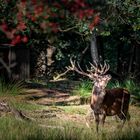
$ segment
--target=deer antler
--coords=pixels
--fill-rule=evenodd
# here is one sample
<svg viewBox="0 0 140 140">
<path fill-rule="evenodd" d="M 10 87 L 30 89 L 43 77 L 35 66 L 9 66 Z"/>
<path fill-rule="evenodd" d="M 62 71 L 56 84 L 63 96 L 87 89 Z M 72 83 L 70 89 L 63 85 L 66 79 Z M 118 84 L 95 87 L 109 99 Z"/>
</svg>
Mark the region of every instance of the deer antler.
<svg viewBox="0 0 140 140">
<path fill-rule="evenodd" d="M 110 67 L 109 64 L 108 65 L 105 61 L 103 66 L 102 64 L 101 66 L 101 63 L 98 67 L 98 65 L 95 61 L 94 64 L 95 62 L 95 67 L 94 65 L 90 63 L 91 67 L 94 71 L 95 73 L 99 75 L 99 74 L 103 75 L 104 74 L 108 71 Z"/>
<path fill-rule="evenodd" d="M 93 78 L 93 74 L 90 70 L 86 72 L 84 72 L 80 66 L 80 65 L 78 62 L 77 65 L 79 67 L 76 67 L 76 64 L 74 60 L 73 62 L 71 57 L 70 60 L 71 66 L 68 66 L 66 67 L 68 71 L 69 70 L 75 71 L 80 74 L 88 77 L 91 79 Z"/>
<path fill-rule="evenodd" d="M 104 65 L 101 65 L 100 63 L 99 67 L 97 63 L 96 62 L 94 66 L 92 63 L 90 63 L 91 67 L 91 69 L 89 69 L 87 68 L 86 72 L 81 69 L 83 68 L 81 68 L 79 63 L 77 63 L 77 68 L 76 66 L 76 62 L 71 59 L 73 58 L 70 58 L 70 60 L 71 66 L 68 66 L 66 67 L 67 71 L 75 71 L 80 74 L 88 77 L 93 80 L 93 79 L 99 77 L 97 76 L 105 74 L 109 69 L 110 67 L 105 61 Z"/>
<path fill-rule="evenodd" d="M 108 65 L 105 61 L 104 64 L 104 65 L 103 67 L 100 63 L 100 68 L 99 72 L 100 74 L 104 74 L 108 71 L 110 67 L 109 64 Z"/>
</svg>

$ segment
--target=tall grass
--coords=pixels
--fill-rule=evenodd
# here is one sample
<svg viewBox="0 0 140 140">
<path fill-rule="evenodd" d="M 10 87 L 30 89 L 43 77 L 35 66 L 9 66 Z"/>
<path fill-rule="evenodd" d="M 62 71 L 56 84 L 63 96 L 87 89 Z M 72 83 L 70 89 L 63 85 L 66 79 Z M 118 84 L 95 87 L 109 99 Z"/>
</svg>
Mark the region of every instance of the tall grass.
<svg viewBox="0 0 140 140">
<path fill-rule="evenodd" d="M 111 128 L 106 127 L 105 126 L 104 131 L 100 131 L 98 135 L 93 128 L 93 130 L 92 130 L 84 126 L 81 126 L 76 123 L 66 122 L 68 123 L 62 124 L 62 127 L 58 127 L 56 124 L 56 127 L 52 126 L 49 126 L 46 124 L 42 126 L 36 123 L 37 122 L 31 123 L 33 122 L 20 121 L 13 118 L 7 117 L 3 118 L 2 116 L 0 119 L 1 126 L 0 124 L 0 139 L 7 140 L 98 140 L 135 140 L 140 139 L 140 135 L 139 134 L 140 128 L 135 125 L 130 126 L 132 127 L 127 126 L 126 128 L 122 130 L 122 129 L 111 130 Z"/>
<path fill-rule="evenodd" d="M 6 82 L 2 79 L 0 79 L 0 96 L 5 96 L 10 95 L 8 96 L 13 95 L 17 95 L 23 92 L 24 91 L 24 87 L 23 82 L 19 82 L 13 81 L 8 83 Z"/>
<path fill-rule="evenodd" d="M 77 85 L 73 92 L 74 95 L 78 95 L 82 97 L 89 97 L 91 94 L 91 92 L 93 84 L 92 85 L 91 81 L 87 80 L 83 80 L 83 82 L 82 80 L 78 86 Z"/>
</svg>

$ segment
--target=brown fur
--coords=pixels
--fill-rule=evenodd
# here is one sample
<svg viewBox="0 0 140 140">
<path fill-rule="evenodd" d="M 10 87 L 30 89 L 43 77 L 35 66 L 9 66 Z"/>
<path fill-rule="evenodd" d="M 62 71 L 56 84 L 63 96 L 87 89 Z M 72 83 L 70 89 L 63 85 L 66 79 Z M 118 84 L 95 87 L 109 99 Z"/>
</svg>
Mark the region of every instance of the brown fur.
<svg viewBox="0 0 140 140">
<path fill-rule="evenodd" d="M 114 89 L 106 90 L 106 94 L 103 101 L 102 106 L 102 107 L 106 113 L 107 116 L 118 115 L 122 114 L 121 112 L 122 110 L 125 116 L 123 116 L 124 120 L 126 118 L 129 106 L 130 95 L 128 91 L 124 89 L 120 88 L 116 88 Z M 111 111 L 114 111 L 114 113 L 111 113 Z"/>
<path fill-rule="evenodd" d="M 123 119 L 123 125 L 127 119 L 128 111 L 129 106 L 130 94 L 126 89 L 120 88 L 116 88 L 112 89 L 105 89 L 105 94 L 103 98 L 99 99 L 100 98 L 94 91 L 91 98 L 91 107 L 94 112 L 96 124 L 96 128 L 98 132 L 98 127 L 100 120 L 102 124 L 104 124 L 106 116 L 110 116 L 117 115 L 122 121 Z M 102 115 L 102 119 L 101 120 L 99 115 Z M 98 102 L 99 100 L 103 100 L 99 103 Z"/>
</svg>

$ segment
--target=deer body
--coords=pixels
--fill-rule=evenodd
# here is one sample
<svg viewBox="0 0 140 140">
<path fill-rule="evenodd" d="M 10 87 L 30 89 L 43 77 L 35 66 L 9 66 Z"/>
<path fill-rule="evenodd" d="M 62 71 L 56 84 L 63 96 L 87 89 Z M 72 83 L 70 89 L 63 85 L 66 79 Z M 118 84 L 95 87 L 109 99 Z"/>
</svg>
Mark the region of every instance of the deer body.
<svg viewBox="0 0 140 140">
<path fill-rule="evenodd" d="M 123 119 L 123 125 L 127 119 L 127 117 L 129 106 L 130 95 L 128 91 L 126 89 L 120 88 L 116 88 L 112 89 L 105 89 L 105 94 L 101 97 L 97 96 L 97 94 L 95 90 L 92 94 L 91 101 L 91 107 L 94 112 L 96 124 L 96 128 L 98 132 L 98 126 L 100 122 L 103 124 L 104 124 L 106 116 L 112 116 L 117 115 L 122 121 Z M 100 115 L 102 115 L 102 117 L 100 120 Z"/>
<path fill-rule="evenodd" d="M 105 89 L 106 93 L 104 97 L 103 104 L 102 102 L 102 107 L 106 113 L 107 116 L 118 115 L 119 118 L 122 119 L 126 119 L 127 114 L 129 106 L 130 95 L 128 91 L 126 89 L 120 88 L 113 88 L 115 89 L 106 90 Z M 122 118 L 121 116 L 122 114 Z"/>
<path fill-rule="evenodd" d="M 96 129 L 98 133 L 98 128 L 100 121 L 103 125 L 104 124 L 106 116 L 110 116 L 117 115 L 122 121 L 123 119 L 123 124 L 124 124 L 127 118 L 128 111 L 129 105 L 130 96 L 129 92 L 125 89 L 122 88 L 106 89 L 106 85 L 107 85 L 111 78 L 112 77 L 108 74 L 105 73 L 109 70 L 109 65 L 105 64 L 103 67 L 100 63 L 99 67 L 98 65 L 94 66 L 92 63 L 90 71 L 88 68 L 87 72 L 84 72 L 78 64 L 78 69 L 75 65 L 75 61 L 74 63 L 72 60 L 70 61 L 72 66 L 67 67 L 68 70 L 73 70 L 82 75 L 89 77 L 89 79 L 93 80 L 94 84 L 91 97 L 91 101 L 90 105 L 92 110 L 93 110 L 94 115 L 96 124 Z M 101 117 L 102 115 L 102 119 Z"/>
</svg>

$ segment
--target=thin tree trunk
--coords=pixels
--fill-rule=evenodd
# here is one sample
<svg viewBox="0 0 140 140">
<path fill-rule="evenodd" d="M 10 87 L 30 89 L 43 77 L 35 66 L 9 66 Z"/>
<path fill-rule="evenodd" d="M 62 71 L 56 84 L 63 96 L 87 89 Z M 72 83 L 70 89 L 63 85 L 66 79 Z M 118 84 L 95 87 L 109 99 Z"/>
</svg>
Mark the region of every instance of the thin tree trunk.
<svg viewBox="0 0 140 140">
<path fill-rule="evenodd" d="M 120 42 L 117 47 L 117 73 L 120 75 L 122 75 L 124 71 L 123 70 L 124 67 L 122 63 L 123 63 L 122 60 L 122 54 L 121 56 L 122 50 L 122 46 L 123 46 Z"/>
<path fill-rule="evenodd" d="M 103 41 L 101 36 L 100 36 L 96 37 L 96 38 L 98 50 L 99 61 L 102 62 L 104 62 L 104 48 Z"/>
<path fill-rule="evenodd" d="M 99 62 L 98 51 L 97 46 L 97 42 L 95 34 L 93 32 L 91 40 L 91 44 L 90 49 L 91 47 L 91 55 L 93 64 L 96 63 L 98 64 Z"/>
<path fill-rule="evenodd" d="M 137 76 L 136 79 L 139 80 L 140 80 L 140 46 L 137 45 L 136 48 L 136 65 L 135 72 Z"/>
<path fill-rule="evenodd" d="M 132 71 L 132 66 L 133 68 L 132 64 L 133 66 L 134 54 L 135 50 L 134 52 L 135 48 L 135 45 L 134 47 L 133 45 L 131 51 L 130 56 L 128 69 L 128 77 L 131 71 Z"/>
</svg>

